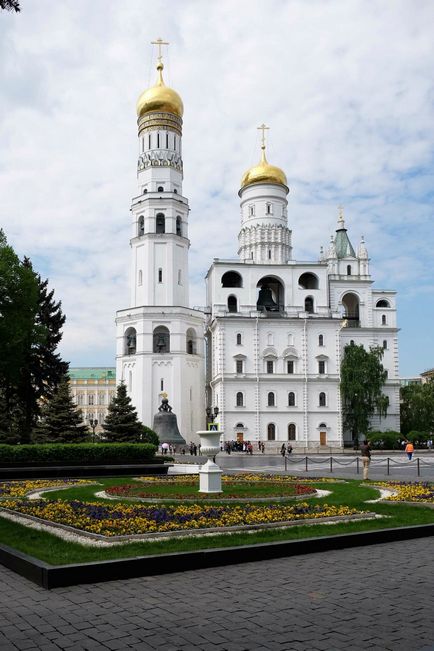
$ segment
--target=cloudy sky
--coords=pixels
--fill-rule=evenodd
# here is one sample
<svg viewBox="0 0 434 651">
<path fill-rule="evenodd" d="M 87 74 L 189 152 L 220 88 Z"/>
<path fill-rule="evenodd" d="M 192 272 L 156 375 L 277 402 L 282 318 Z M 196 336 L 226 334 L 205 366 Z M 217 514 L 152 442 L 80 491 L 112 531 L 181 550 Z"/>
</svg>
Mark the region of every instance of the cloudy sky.
<svg viewBox="0 0 434 651">
<path fill-rule="evenodd" d="M 290 187 L 289 221 L 292 228 L 295 260 L 317 260 L 320 245 L 328 242 L 336 226 L 337 206 L 342 202 L 353 246 L 365 235 L 375 287 L 399 291 L 400 375 L 415 375 L 434 364 L 432 328 L 434 321 L 433 217 L 434 83 L 434 2 L 428 0 L 96 0 L 21 0 L 21 14 L 0 12 L 0 225 L 19 254 L 30 256 L 36 269 L 49 278 L 67 314 L 62 353 L 74 366 L 114 365 L 115 310 L 128 307 L 129 206 L 135 192 L 137 152 L 135 102 L 142 89 L 154 83 L 156 52 L 149 42 L 159 36 L 171 42 L 165 61 L 165 80 L 181 94 L 184 102 L 184 194 L 190 201 L 190 235 L 191 305 L 204 305 L 203 277 L 213 257 L 236 257 L 239 222 L 238 188 L 242 173 L 259 159 L 258 124 L 269 124 L 269 161 L 285 169 Z"/>
</svg>

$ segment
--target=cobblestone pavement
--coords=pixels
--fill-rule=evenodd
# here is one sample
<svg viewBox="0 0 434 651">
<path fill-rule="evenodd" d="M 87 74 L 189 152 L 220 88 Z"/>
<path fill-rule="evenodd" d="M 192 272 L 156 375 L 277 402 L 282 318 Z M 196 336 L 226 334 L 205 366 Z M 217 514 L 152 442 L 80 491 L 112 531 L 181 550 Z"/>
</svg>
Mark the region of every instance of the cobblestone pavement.
<svg viewBox="0 0 434 651">
<path fill-rule="evenodd" d="M 46 591 L 0 566 L 0 649 L 81 650 L 129 649 L 174 651 L 195 649 L 207 651 L 324 650 L 336 651 L 347 648 L 352 650 L 434 651 L 434 537 L 419 540 L 392 543 L 233 566 L 175 573 L 170 575 L 71 587 Z"/>
</svg>

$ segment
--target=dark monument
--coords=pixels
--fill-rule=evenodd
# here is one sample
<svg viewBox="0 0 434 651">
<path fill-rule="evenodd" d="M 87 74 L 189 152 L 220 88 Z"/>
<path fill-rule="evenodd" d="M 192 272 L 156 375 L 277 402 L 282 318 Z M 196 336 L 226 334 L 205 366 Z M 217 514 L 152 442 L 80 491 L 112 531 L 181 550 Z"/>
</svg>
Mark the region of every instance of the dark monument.
<svg viewBox="0 0 434 651">
<path fill-rule="evenodd" d="M 157 434 L 161 443 L 168 443 L 178 445 L 186 445 L 186 442 L 180 433 L 178 428 L 176 415 L 172 412 L 172 408 L 169 404 L 167 397 L 163 397 L 157 414 L 155 414 L 153 422 L 153 429 Z"/>
</svg>

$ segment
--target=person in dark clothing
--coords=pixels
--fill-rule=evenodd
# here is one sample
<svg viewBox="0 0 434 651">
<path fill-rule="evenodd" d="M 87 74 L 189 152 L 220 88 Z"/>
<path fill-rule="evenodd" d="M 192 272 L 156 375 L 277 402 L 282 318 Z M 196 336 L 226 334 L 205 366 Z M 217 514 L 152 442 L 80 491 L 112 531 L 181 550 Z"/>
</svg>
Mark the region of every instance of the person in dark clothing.
<svg viewBox="0 0 434 651">
<path fill-rule="evenodd" d="M 360 447 L 363 466 L 363 480 L 368 480 L 368 476 L 369 468 L 371 457 L 371 453 L 369 443 L 365 438 Z"/>
</svg>

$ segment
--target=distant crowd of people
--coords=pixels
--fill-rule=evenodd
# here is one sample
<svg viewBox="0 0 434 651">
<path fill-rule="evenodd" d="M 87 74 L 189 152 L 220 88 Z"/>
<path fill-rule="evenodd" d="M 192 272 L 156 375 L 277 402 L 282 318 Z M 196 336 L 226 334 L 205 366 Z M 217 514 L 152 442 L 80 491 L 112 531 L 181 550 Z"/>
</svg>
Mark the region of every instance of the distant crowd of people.
<svg viewBox="0 0 434 651">
<path fill-rule="evenodd" d="M 253 455 L 253 446 L 251 442 L 247 441 L 232 440 L 224 443 L 221 450 L 227 452 L 225 453 L 230 454 L 233 452 L 243 452 L 247 454 Z M 258 443 L 258 448 L 259 452 L 264 453 L 265 451 L 265 446 L 264 442 L 260 441 Z"/>
</svg>

